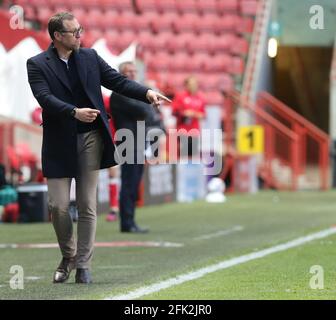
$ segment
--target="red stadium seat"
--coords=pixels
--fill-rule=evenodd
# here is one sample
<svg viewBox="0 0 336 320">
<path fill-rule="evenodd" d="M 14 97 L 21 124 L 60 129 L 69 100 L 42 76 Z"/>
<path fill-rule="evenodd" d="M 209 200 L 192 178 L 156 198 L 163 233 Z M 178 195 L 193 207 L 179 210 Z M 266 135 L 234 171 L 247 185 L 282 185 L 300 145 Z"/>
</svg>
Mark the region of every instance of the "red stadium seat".
<svg viewBox="0 0 336 320">
<path fill-rule="evenodd" d="M 175 93 L 177 91 L 180 91 L 184 89 L 184 84 L 185 80 L 190 74 L 191 73 L 181 72 L 177 72 L 175 73 L 171 73 L 167 74 L 166 84 L 167 82 L 167 84 L 175 89 Z"/>
<path fill-rule="evenodd" d="M 140 15 L 134 15 L 134 17 L 132 21 L 131 22 L 132 27 L 139 32 L 144 30 L 146 31 L 150 31 L 152 27 L 152 20 L 153 22 L 156 18 L 157 20 L 157 13 L 153 12 L 146 12 Z"/>
<path fill-rule="evenodd" d="M 138 1 L 137 2 L 137 6 L 142 13 L 148 12 L 150 11 L 155 12 L 157 11 L 156 0 L 140 0 Z"/>
<path fill-rule="evenodd" d="M 131 0 L 97 0 L 99 6 L 102 10 L 107 11 L 112 9 L 120 12 L 127 12 L 125 11 L 132 12 L 133 10 Z"/>
<path fill-rule="evenodd" d="M 221 92 L 228 92 L 234 89 L 234 81 L 232 77 L 228 74 L 221 74 L 219 78 L 219 88 Z"/>
<path fill-rule="evenodd" d="M 82 23 L 86 17 L 87 13 L 88 12 L 84 9 L 80 7 L 75 7 L 77 8 L 73 8 L 71 12 L 72 12 L 72 14 L 76 17 L 80 24 L 82 24 Z"/>
<path fill-rule="evenodd" d="M 170 58 L 169 54 L 165 52 L 159 52 L 159 53 L 155 55 L 149 56 L 149 60 L 148 57 L 146 62 L 149 70 L 154 71 L 168 71 L 168 69 Z"/>
<path fill-rule="evenodd" d="M 183 13 L 187 13 L 191 12 L 195 13 L 197 12 L 196 1 L 197 0 L 182 0 L 184 1 L 179 0 L 177 1 L 176 2 L 176 7 L 178 11 L 178 12 Z"/>
<path fill-rule="evenodd" d="M 175 32 L 180 33 L 188 31 L 196 31 L 196 26 L 199 22 L 200 20 L 200 16 L 196 14 L 190 13 L 186 13 L 182 15 L 181 15 L 179 19 L 174 21 L 173 23 L 173 27 L 175 31 Z"/>
<path fill-rule="evenodd" d="M 113 52 L 117 52 L 118 51 L 118 47 L 117 43 L 118 43 L 120 37 L 120 33 L 115 30 L 111 29 L 109 29 L 104 32 L 104 37 L 106 40 L 107 45 Z"/>
<path fill-rule="evenodd" d="M 85 47 L 92 47 L 93 44 L 98 40 L 104 37 L 104 33 L 102 33 L 102 31 L 98 29 L 91 29 L 87 31 L 85 31 L 83 38 L 83 43 Z"/>
<path fill-rule="evenodd" d="M 205 66 L 205 71 L 208 72 L 228 72 L 230 68 L 230 66 L 232 62 L 232 58 L 229 54 L 225 54 L 221 53 L 210 58 L 207 62 Z"/>
<path fill-rule="evenodd" d="M 207 13 L 208 14 L 204 14 L 201 18 L 197 17 L 197 23 L 195 23 L 194 30 L 197 32 L 214 32 L 215 28 L 215 22 L 218 18 L 219 17 L 215 14 Z"/>
<path fill-rule="evenodd" d="M 187 50 L 191 53 L 202 52 L 210 52 L 210 53 L 214 52 L 213 47 L 214 35 L 211 33 L 203 33 L 198 36 L 198 37 L 193 39 L 193 41 L 188 41 L 186 45 Z"/>
<path fill-rule="evenodd" d="M 30 4 L 32 4 L 32 1 L 28 0 L 16 0 L 15 3 L 17 5 L 21 5 L 19 6 L 25 7 L 25 5 Z"/>
<path fill-rule="evenodd" d="M 224 14 L 223 16 L 215 20 L 214 25 L 215 32 L 220 34 L 221 33 L 229 31 L 236 31 L 237 28 L 240 22 L 240 18 L 238 15 L 230 14 Z"/>
<path fill-rule="evenodd" d="M 208 0 L 204 1 L 196 1 L 195 5 L 196 5 L 197 10 L 202 14 L 211 13 L 216 13 L 217 11 L 217 0 Z"/>
<path fill-rule="evenodd" d="M 249 48 L 249 44 L 247 40 L 243 37 L 236 37 L 235 42 L 234 40 L 235 45 L 230 47 L 230 51 L 232 54 L 241 55 L 246 55 L 248 52 Z"/>
<path fill-rule="evenodd" d="M 87 10 L 88 8 L 82 4 L 82 0 L 70 0 L 72 1 L 68 1 L 68 3 L 69 6 L 71 11 L 72 11 L 76 8 L 80 8 L 84 10 Z M 55 1 L 59 1 L 57 0 L 52 0 Z M 63 2 L 67 2 L 67 1 L 63 1 Z"/>
<path fill-rule="evenodd" d="M 92 8 L 88 11 L 88 15 L 91 16 L 97 16 L 101 17 L 104 13 L 100 8 L 96 7 L 93 8 Z"/>
<path fill-rule="evenodd" d="M 152 20 L 151 22 L 152 30 L 157 33 L 166 30 L 173 30 L 173 22 L 180 18 L 179 17 L 176 13 L 170 12 L 171 13 L 167 13 L 160 15 L 155 15 Z"/>
<path fill-rule="evenodd" d="M 138 33 L 137 40 L 144 50 L 145 48 L 146 52 L 149 48 L 149 50 L 153 50 L 153 45 L 152 45 L 154 40 L 154 36 L 153 35 L 150 31 L 146 30 L 143 30 Z"/>
<path fill-rule="evenodd" d="M 134 20 L 136 16 L 134 13 L 130 12 L 125 12 L 121 14 L 120 14 L 115 17 L 111 23 L 111 26 L 121 32 L 124 32 L 122 31 L 133 29 L 132 21 Z"/>
<path fill-rule="evenodd" d="M 37 8 L 39 7 L 43 7 L 43 6 L 45 7 L 46 5 L 49 6 L 51 5 L 46 4 L 46 1 L 42 0 L 31 0 L 27 2 L 22 6 L 25 6 L 29 4 L 29 5 L 34 6 Z M 64 0 L 60 0 L 59 2 L 60 4 L 64 4 L 65 1 Z"/>
<path fill-rule="evenodd" d="M 182 52 L 179 52 L 170 56 L 169 66 L 169 70 L 171 70 L 175 72 L 177 71 L 178 72 L 186 71 L 186 67 L 191 58 L 190 57 L 186 52 L 180 51 Z"/>
<path fill-rule="evenodd" d="M 60 5 L 55 5 L 53 8 L 53 14 L 59 12 L 67 12 L 71 10 L 71 9 L 68 5 L 64 4 L 58 4 Z"/>
<path fill-rule="evenodd" d="M 221 14 L 233 12 L 234 13 L 238 11 L 238 0 L 225 0 L 223 1 L 217 1 L 217 12 L 219 12 Z"/>
<path fill-rule="evenodd" d="M 244 71 L 245 65 L 244 59 L 240 57 L 232 57 L 230 66 L 228 71 L 232 74 L 235 75 L 242 75 Z"/>
<path fill-rule="evenodd" d="M 223 102 L 223 97 L 219 90 L 212 90 L 214 91 L 210 91 L 204 92 L 205 100 L 207 105 L 217 105 L 221 106 Z"/>
<path fill-rule="evenodd" d="M 52 14 L 53 11 L 48 7 L 39 7 L 37 10 L 37 20 L 41 23 L 43 28 L 47 28 L 46 27 L 49 19 Z"/>
<path fill-rule="evenodd" d="M 81 5 L 85 8 L 87 8 L 87 10 L 91 10 L 93 8 L 100 8 L 100 5 L 98 0 L 82 0 L 81 3 Z"/>
<path fill-rule="evenodd" d="M 24 19 L 27 20 L 32 21 L 36 20 L 37 16 L 36 14 L 35 7 L 30 5 L 26 5 L 24 8 Z"/>
<path fill-rule="evenodd" d="M 162 0 L 156 2 L 156 7 L 159 12 L 163 13 L 172 12 L 176 13 L 177 11 L 177 4 L 175 4 L 181 0 L 166 0 L 162 1 Z"/>
<path fill-rule="evenodd" d="M 203 73 L 205 70 L 207 63 L 209 63 L 210 56 L 206 53 L 204 52 L 199 52 L 194 54 L 193 54 L 190 58 L 187 64 L 187 68 L 191 71 L 195 73 L 198 72 Z"/>
<path fill-rule="evenodd" d="M 124 51 L 132 42 L 137 42 L 137 36 L 134 32 L 130 30 L 127 30 L 119 34 L 119 38 L 115 44 L 114 48 L 115 47 L 118 48 L 120 52 Z"/>
<path fill-rule="evenodd" d="M 111 17 L 109 18 L 114 19 L 118 14 L 119 16 L 119 12 L 114 8 L 108 8 L 108 9 L 104 11 L 104 17 Z"/>
<path fill-rule="evenodd" d="M 234 85 L 234 81 L 232 77 L 228 74 L 222 73 L 212 73 L 208 74 L 204 74 L 202 77 L 199 78 L 200 84 L 201 89 L 205 91 L 210 91 L 215 90 L 227 92 L 233 89 Z"/>
<path fill-rule="evenodd" d="M 172 40 L 167 43 L 167 49 L 169 52 L 173 52 L 184 51 L 189 47 L 189 43 L 195 41 L 195 34 L 191 32 L 183 32 L 185 33 L 178 34 L 174 36 Z"/>
<path fill-rule="evenodd" d="M 219 80 L 220 74 L 216 73 L 212 73 L 210 74 L 206 74 L 202 75 L 199 79 L 199 85 L 201 90 L 204 91 L 218 89 L 219 87 Z"/>
<path fill-rule="evenodd" d="M 118 12 L 114 10 L 111 9 L 106 11 L 100 16 L 100 18 L 97 22 L 97 26 L 102 30 L 114 29 L 113 28 L 113 24 L 116 17 L 117 15 L 118 17 Z"/>
<path fill-rule="evenodd" d="M 86 29 L 95 28 L 100 28 L 101 26 L 101 25 L 103 14 L 101 10 L 97 8 L 91 8 L 93 9 L 89 10 L 86 17 L 82 19 L 82 22 L 81 22 Z"/>
<path fill-rule="evenodd" d="M 166 51 L 167 44 L 172 41 L 174 40 L 174 34 L 168 31 L 164 31 L 156 35 L 152 35 L 152 41 L 149 46 L 150 49 L 156 51 L 164 50 Z"/>
<path fill-rule="evenodd" d="M 240 0 L 240 10 L 242 15 L 248 15 L 255 16 L 257 12 L 258 6 L 258 1 L 256 0 Z"/>
<path fill-rule="evenodd" d="M 216 53 L 217 49 L 216 44 L 217 46 L 218 37 L 217 35 L 211 32 L 206 32 L 208 33 L 203 33 L 198 37 L 203 38 L 201 37 L 206 37 L 206 40 L 203 41 L 206 41 L 206 51 L 210 54 L 212 55 Z M 201 50 L 202 52 L 202 49 Z M 203 50 L 204 52 L 204 49 Z"/>
<path fill-rule="evenodd" d="M 251 33 L 253 32 L 254 24 L 254 18 L 252 17 L 248 17 L 244 16 L 239 18 L 239 22 L 236 28 L 236 31 L 239 33 Z"/>
<path fill-rule="evenodd" d="M 213 50 L 217 52 L 222 52 L 229 51 L 229 49 L 230 47 L 235 45 L 234 42 L 235 38 L 234 34 L 230 33 L 226 33 L 216 37 L 216 39 L 213 44 Z"/>
</svg>

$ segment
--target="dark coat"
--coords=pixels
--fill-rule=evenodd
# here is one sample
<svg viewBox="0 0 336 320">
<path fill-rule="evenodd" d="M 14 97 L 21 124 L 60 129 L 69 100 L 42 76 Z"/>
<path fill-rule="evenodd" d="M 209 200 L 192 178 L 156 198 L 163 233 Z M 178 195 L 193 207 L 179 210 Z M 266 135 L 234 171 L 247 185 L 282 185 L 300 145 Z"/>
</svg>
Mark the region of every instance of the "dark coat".
<svg viewBox="0 0 336 320">
<path fill-rule="evenodd" d="M 48 178 L 76 177 L 77 172 L 77 127 L 75 119 L 71 116 L 71 112 L 75 106 L 69 82 L 64 70 L 57 68 L 57 56 L 54 52 L 51 45 L 48 50 L 27 60 L 28 79 L 33 93 L 43 110 L 42 116 L 43 122 L 42 167 L 44 176 Z M 109 89 L 132 98 L 147 102 L 146 95 L 148 88 L 128 79 L 113 69 L 92 49 L 81 48 L 74 53 L 75 60 L 80 80 L 92 104 L 91 106 L 81 106 L 94 108 L 100 110 L 100 117 L 104 145 L 104 149 L 101 164 L 101 169 L 110 167 L 118 163 L 115 157 L 115 147 L 112 140 L 108 122 L 108 116 L 105 110 L 101 90 L 101 85 Z"/>
</svg>

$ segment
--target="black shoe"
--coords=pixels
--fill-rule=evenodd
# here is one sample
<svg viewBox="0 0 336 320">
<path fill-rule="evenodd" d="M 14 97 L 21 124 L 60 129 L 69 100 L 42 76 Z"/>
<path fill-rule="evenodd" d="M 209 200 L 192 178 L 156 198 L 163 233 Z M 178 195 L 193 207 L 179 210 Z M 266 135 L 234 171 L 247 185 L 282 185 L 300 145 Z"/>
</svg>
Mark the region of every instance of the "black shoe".
<svg viewBox="0 0 336 320">
<path fill-rule="evenodd" d="M 62 260 L 59 265 L 54 274 L 53 281 L 53 283 L 63 283 L 68 280 L 69 277 L 71 272 L 75 267 L 76 258 L 75 257 L 73 258 L 62 258 Z"/>
<path fill-rule="evenodd" d="M 77 269 L 75 277 L 75 282 L 77 283 L 88 284 L 92 283 L 92 278 L 89 269 L 77 268 Z"/>
<path fill-rule="evenodd" d="M 148 233 L 149 231 L 149 229 L 145 228 L 141 228 L 136 225 L 134 226 L 133 226 L 129 228 L 121 228 L 121 232 L 136 233 Z"/>
</svg>

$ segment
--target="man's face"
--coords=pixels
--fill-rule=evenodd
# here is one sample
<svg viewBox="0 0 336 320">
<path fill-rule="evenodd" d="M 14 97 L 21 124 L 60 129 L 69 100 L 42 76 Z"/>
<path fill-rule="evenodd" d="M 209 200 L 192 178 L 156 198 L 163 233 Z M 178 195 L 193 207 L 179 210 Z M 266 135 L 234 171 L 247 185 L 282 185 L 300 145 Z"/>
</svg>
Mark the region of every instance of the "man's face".
<svg viewBox="0 0 336 320">
<path fill-rule="evenodd" d="M 190 77 L 187 82 L 186 85 L 187 90 L 191 93 L 196 93 L 198 89 L 198 82 L 196 78 L 192 77 Z"/>
<path fill-rule="evenodd" d="M 81 38 L 81 27 L 76 18 L 71 20 L 64 20 L 63 23 L 63 28 L 59 33 L 59 37 L 57 37 L 57 39 L 64 47 L 65 48 L 69 50 L 77 50 L 80 48 Z"/>
<path fill-rule="evenodd" d="M 123 67 L 122 74 L 124 75 L 128 78 L 132 80 L 135 80 L 136 78 L 137 72 L 136 68 L 134 64 L 127 64 Z"/>
</svg>

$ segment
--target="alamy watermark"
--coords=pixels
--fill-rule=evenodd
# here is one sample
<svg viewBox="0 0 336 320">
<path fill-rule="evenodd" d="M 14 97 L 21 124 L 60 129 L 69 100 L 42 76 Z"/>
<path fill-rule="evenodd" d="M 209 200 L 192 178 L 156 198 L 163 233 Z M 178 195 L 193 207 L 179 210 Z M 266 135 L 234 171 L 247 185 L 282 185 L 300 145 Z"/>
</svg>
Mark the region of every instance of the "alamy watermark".
<svg viewBox="0 0 336 320">
<path fill-rule="evenodd" d="M 324 289 L 324 270 L 322 266 L 318 265 L 312 265 L 309 271 L 311 274 L 315 274 L 311 277 L 309 284 L 310 288 L 315 290 L 318 289 Z"/>
<path fill-rule="evenodd" d="M 19 290 L 23 290 L 24 288 L 24 271 L 22 266 L 18 265 L 13 265 L 12 267 L 11 265 L 10 271 L 9 269 L 10 274 L 14 274 L 11 278 L 9 282 L 10 288 L 14 290 L 21 289 Z"/>
<path fill-rule="evenodd" d="M 222 149 L 223 133 L 221 129 L 192 129 L 188 131 L 184 129 L 169 129 L 165 132 L 159 128 L 146 129 L 144 121 L 137 121 L 136 132 L 136 137 L 132 130 L 125 128 L 117 130 L 114 137 L 117 146 L 114 157 L 119 164 L 143 164 L 146 162 L 150 164 L 202 164 L 211 170 L 212 174 L 216 175 L 220 173 L 222 169 Z M 161 148 L 160 137 L 166 135 L 165 147 Z"/>
<path fill-rule="evenodd" d="M 325 28 L 324 25 L 324 8 L 320 5 L 314 5 L 310 7 L 309 12 L 312 16 L 310 18 L 309 24 L 311 29 L 316 30 L 322 30 Z"/>
<path fill-rule="evenodd" d="M 24 8 L 18 5 L 15 5 L 10 7 L 9 12 L 14 15 L 10 18 L 9 23 L 11 29 L 15 30 L 19 29 L 23 29 L 25 28 L 24 17 Z"/>
</svg>

